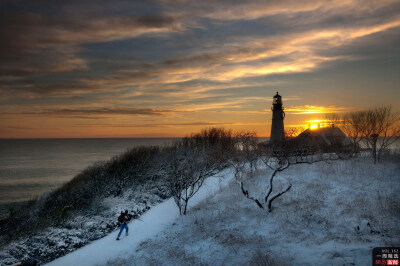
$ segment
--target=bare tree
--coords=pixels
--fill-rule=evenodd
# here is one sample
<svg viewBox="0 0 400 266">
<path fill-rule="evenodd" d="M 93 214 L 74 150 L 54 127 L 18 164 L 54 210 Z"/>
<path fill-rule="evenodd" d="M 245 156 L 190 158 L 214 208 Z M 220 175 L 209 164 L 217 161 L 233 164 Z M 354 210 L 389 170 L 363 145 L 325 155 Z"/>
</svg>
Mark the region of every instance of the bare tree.
<svg viewBox="0 0 400 266">
<path fill-rule="evenodd" d="M 363 132 L 365 132 L 366 126 L 366 113 L 363 111 L 352 111 L 354 112 L 349 112 L 344 114 L 343 117 L 342 129 L 352 143 L 352 152 L 353 154 L 358 152 L 360 144 L 363 138 Z"/>
<path fill-rule="evenodd" d="M 400 134 L 400 117 L 399 113 L 393 112 L 391 106 L 381 106 L 365 111 L 365 121 L 363 137 L 363 141 L 368 147 L 372 149 L 372 154 L 374 161 L 374 163 L 379 162 L 383 151 L 387 150 L 392 144 L 399 140 Z"/>
<path fill-rule="evenodd" d="M 246 173 L 250 170 L 250 175 L 252 175 L 254 169 L 256 169 L 257 163 L 259 159 L 260 151 L 258 144 L 258 140 L 255 132 L 245 131 L 238 131 L 233 134 L 234 140 L 233 150 L 226 151 L 228 159 L 227 161 L 232 168 L 236 171 L 234 175 L 236 180 L 242 180 Z"/>
<path fill-rule="evenodd" d="M 177 142 L 173 147 L 169 148 L 168 157 L 166 161 L 168 186 L 181 215 L 185 215 L 187 211 L 188 202 L 199 190 L 202 186 L 207 178 L 217 173 L 219 169 L 219 162 L 213 158 L 211 148 L 201 147 L 189 147 Z"/>
<path fill-rule="evenodd" d="M 242 192 L 244 196 L 253 201 L 262 209 L 267 208 L 270 213 L 272 210 L 272 202 L 279 197 L 286 193 L 291 189 L 292 185 L 289 183 L 287 187 L 283 190 L 273 195 L 272 196 L 273 186 L 273 182 L 276 175 L 280 172 L 282 172 L 287 169 L 292 165 L 303 164 L 311 164 L 322 161 L 328 161 L 340 158 L 335 154 L 311 154 L 311 152 L 306 153 L 293 150 L 286 149 L 282 149 L 279 154 L 277 153 L 272 155 L 268 154 L 264 156 L 261 156 L 262 160 L 266 166 L 272 170 L 272 172 L 269 178 L 269 185 L 263 200 L 260 200 L 250 194 L 250 192 L 245 188 L 243 180 L 237 178 L 237 182 L 240 186 Z M 240 177 L 238 174 L 236 177 Z"/>
<path fill-rule="evenodd" d="M 334 113 L 326 115 L 326 122 L 340 128 L 344 132 L 351 143 L 351 155 L 358 153 L 360 145 L 360 143 L 363 139 L 366 123 L 366 112 L 357 110 L 356 111 L 346 112 L 348 113 L 338 114 Z"/>
<path fill-rule="evenodd" d="M 258 145 L 258 139 L 255 131 L 250 131 L 242 130 L 234 133 L 235 145 L 235 151 L 229 155 L 231 158 L 234 157 L 233 159 L 237 161 L 243 161 L 241 162 L 249 165 L 250 174 L 253 175 L 253 170 L 257 170 L 257 163 L 259 158 L 260 152 Z"/>
<path fill-rule="evenodd" d="M 184 138 L 168 148 L 166 153 L 165 168 L 170 191 L 179 209 L 180 215 L 186 215 L 187 207 L 189 201 L 199 190 L 207 178 L 215 174 L 226 166 L 227 154 L 234 149 L 234 140 L 231 131 L 221 128 L 208 128 Z"/>
<path fill-rule="evenodd" d="M 371 154 L 375 163 L 380 160 L 382 153 L 398 140 L 400 135 L 400 116 L 398 112 L 393 112 L 391 106 L 382 106 L 373 108 L 348 112 L 341 115 L 334 114 L 327 116 L 327 120 L 332 123 L 336 123 L 343 131 L 345 133 L 352 144 L 352 154 L 357 153 L 361 143 L 364 143 L 367 147 L 371 149 Z"/>
<path fill-rule="evenodd" d="M 284 132 L 285 138 L 285 140 L 290 139 L 292 139 L 296 137 L 302 132 L 303 132 L 305 128 L 300 126 L 296 127 L 289 127 L 285 128 L 285 134 Z"/>
</svg>

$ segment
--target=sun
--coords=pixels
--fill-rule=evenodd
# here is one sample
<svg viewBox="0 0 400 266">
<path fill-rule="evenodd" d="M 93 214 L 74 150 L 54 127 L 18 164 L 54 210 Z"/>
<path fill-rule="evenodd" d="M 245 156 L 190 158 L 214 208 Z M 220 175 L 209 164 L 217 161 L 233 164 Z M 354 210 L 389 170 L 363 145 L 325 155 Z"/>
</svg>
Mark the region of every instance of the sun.
<svg viewBox="0 0 400 266">
<path fill-rule="evenodd" d="M 312 130 L 318 129 L 318 128 L 323 126 L 323 123 L 326 121 L 315 119 L 317 120 L 310 120 L 305 122 L 308 123 L 308 127 Z"/>
</svg>

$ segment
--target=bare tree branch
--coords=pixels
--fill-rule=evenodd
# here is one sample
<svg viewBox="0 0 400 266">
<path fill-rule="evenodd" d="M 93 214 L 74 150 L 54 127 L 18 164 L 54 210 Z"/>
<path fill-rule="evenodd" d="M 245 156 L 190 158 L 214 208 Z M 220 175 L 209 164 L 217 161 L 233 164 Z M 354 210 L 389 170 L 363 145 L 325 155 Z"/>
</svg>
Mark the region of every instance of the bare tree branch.
<svg viewBox="0 0 400 266">
<path fill-rule="evenodd" d="M 267 204 L 268 206 L 268 212 L 271 212 L 272 210 L 272 205 L 271 207 L 273 200 L 274 200 L 290 190 L 292 186 L 290 183 L 287 188 L 284 190 L 280 192 L 275 195 L 270 199 L 269 199 Z"/>
<path fill-rule="evenodd" d="M 273 179 L 278 171 L 279 170 L 274 170 L 274 171 L 271 176 L 270 179 L 269 184 L 269 188 L 265 197 L 265 204 L 268 200 L 268 196 L 269 197 L 272 191 L 273 187 Z"/>
<path fill-rule="evenodd" d="M 255 198 L 250 196 L 248 190 L 244 189 L 244 187 L 243 182 L 237 181 L 237 182 L 240 186 L 242 192 L 248 199 L 252 200 L 261 208 L 263 208 L 263 206 L 259 201 L 259 200 Z"/>
</svg>

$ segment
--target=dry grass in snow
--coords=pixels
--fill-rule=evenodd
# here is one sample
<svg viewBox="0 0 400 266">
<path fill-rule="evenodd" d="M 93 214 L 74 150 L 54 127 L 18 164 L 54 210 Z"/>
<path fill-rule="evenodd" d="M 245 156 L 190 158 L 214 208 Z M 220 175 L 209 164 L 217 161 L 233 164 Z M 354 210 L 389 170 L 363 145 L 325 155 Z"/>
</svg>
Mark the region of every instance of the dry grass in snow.
<svg viewBox="0 0 400 266">
<path fill-rule="evenodd" d="M 400 246 L 400 161 L 396 156 L 380 164 L 374 165 L 369 158 L 360 158 L 344 161 L 335 161 L 329 164 L 321 162 L 310 165 L 299 165 L 291 167 L 275 177 L 274 193 L 284 189 L 290 180 L 293 185 L 291 190 L 273 202 L 273 210 L 270 214 L 265 210 L 258 208 L 254 202 L 247 199 L 242 195 L 238 184 L 232 182 L 217 193 L 189 210 L 187 215 L 181 217 L 155 238 L 142 242 L 129 258 L 107 262 L 116 265 L 301 265 L 370 265 L 372 248 L 378 246 Z M 270 169 L 260 169 L 244 182 L 252 195 L 262 199 L 267 188 L 270 173 Z M 135 232 L 130 233 L 134 238 Z"/>
</svg>

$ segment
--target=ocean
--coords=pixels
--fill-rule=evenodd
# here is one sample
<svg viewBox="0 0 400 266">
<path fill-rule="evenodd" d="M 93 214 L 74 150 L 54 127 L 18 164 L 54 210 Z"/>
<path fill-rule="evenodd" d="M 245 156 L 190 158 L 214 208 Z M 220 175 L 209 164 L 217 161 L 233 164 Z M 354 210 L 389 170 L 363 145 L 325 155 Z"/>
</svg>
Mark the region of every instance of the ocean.
<svg viewBox="0 0 400 266">
<path fill-rule="evenodd" d="M 125 139 L 118 138 L 114 139 L 0 139 L 0 218 L 4 218 L 8 215 L 10 208 L 16 207 L 31 199 L 58 187 L 67 182 L 87 167 L 98 161 L 105 161 L 116 155 L 120 154 L 130 148 L 137 146 L 141 146 L 162 145 L 171 143 L 174 139 L 168 138 L 135 138 Z"/>
</svg>

